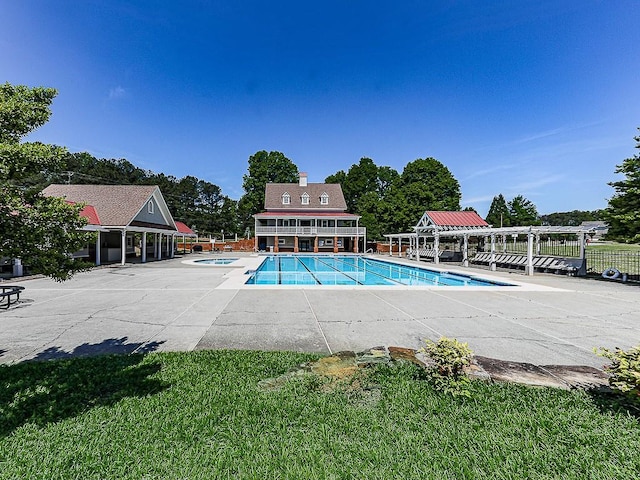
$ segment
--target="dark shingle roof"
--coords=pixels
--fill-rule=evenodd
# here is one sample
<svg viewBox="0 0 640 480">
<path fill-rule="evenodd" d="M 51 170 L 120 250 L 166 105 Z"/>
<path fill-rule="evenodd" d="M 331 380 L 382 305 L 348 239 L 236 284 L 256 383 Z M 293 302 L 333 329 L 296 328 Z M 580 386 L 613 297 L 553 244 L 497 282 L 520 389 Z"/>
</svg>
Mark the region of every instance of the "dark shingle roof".
<svg viewBox="0 0 640 480">
<path fill-rule="evenodd" d="M 100 221 L 102 226 L 125 226 L 130 223 L 159 187 L 153 185 L 71 185 L 52 184 L 43 190 L 43 195 L 63 198 L 73 203 L 84 203 L 93 207 L 99 216 Z"/>
<path fill-rule="evenodd" d="M 266 210 L 322 210 L 345 211 L 347 207 L 340 184 L 314 183 L 309 183 L 305 186 L 301 186 L 296 183 L 267 183 L 265 189 L 265 202 L 264 206 Z M 290 204 L 286 205 L 282 203 L 282 196 L 286 191 L 290 196 Z M 309 205 L 302 205 L 301 197 L 304 193 L 309 194 Z M 321 197 L 324 192 L 328 195 L 328 205 L 321 205 Z"/>
</svg>

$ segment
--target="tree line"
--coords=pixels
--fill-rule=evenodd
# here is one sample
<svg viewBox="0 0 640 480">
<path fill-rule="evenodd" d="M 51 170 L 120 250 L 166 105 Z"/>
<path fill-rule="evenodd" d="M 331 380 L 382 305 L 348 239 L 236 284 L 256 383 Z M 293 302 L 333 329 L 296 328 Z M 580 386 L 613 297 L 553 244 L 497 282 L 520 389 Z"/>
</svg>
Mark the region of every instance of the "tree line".
<svg viewBox="0 0 640 480">
<path fill-rule="evenodd" d="M 80 206 L 38 195 L 50 183 L 117 184 L 151 184 L 159 186 L 174 217 L 203 233 L 250 233 L 253 226 L 253 214 L 264 210 L 264 186 L 269 182 L 293 183 L 298 181 L 298 167 L 281 152 L 260 151 L 249 157 L 247 174 L 243 176 L 244 194 L 238 202 L 223 194 L 219 186 L 192 176 L 179 178 L 138 168 L 125 159 L 98 159 L 87 153 L 71 153 L 64 147 L 21 141 L 25 136 L 48 121 L 51 114 L 50 106 L 57 92 L 51 88 L 16 86 L 8 84 L 0 85 L 0 230 L 3 234 L 0 244 L 0 257 L 23 258 L 39 271 L 60 280 L 67 278 L 80 267 L 66 254 L 80 249 L 89 236 L 78 231 L 85 223 L 78 215 Z M 384 233 L 410 231 L 426 210 L 460 210 L 461 186 L 446 166 L 432 157 L 419 158 L 406 164 L 401 173 L 388 166 L 378 166 L 372 159 L 364 157 L 347 170 L 339 170 L 325 179 L 325 183 L 339 183 L 342 187 L 349 212 L 359 214 L 370 239 L 380 239 Z M 507 201 L 501 193 L 494 198 L 485 220 L 494 226 L 535 225 L 539 223 L 577 225 L 583 221 L 605 219 L 609 224 L 611 237 L 617 240 L 640 242 L 640 156 L 636 155 L 617 166 L 616 173 L 624 175 L 624 179 L 609 184 L 616 190 L 606 210 L 590 212 L 573 211 L 540 216 L 532 202 L 520 195 Z M 640 137 L 636 137 L 636 148 L 640 148 Z"/>
</svg>

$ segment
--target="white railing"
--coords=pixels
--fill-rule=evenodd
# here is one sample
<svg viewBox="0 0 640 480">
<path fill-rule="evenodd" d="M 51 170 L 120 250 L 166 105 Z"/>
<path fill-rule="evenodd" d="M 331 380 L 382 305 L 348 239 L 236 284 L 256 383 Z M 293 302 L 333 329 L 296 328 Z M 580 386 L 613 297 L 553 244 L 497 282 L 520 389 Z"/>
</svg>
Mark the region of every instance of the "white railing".
<svg viewBox="0 0 640 480">
<path fill-rule="evenodd" d="M 304 226 L 294 227 L 272 226 L 257 226 L 255 234 L 258 235 L 299 235 L 320 236 L 364 236 L 366 231 L 366 227 L 316 227 Z"/>
</svg>

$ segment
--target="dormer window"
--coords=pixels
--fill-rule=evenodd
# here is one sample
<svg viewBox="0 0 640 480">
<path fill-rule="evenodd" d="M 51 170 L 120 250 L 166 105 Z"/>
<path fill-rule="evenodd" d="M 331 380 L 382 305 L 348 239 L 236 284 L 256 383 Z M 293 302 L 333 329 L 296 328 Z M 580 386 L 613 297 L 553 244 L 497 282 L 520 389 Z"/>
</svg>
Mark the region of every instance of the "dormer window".
<svg viewBox="0 0 640 480">
<path fill-rule="evenodd" d="M 310 199 L 309 195 L 305 192 L 306 193 L 303 193 L 301 197 L 301 201 L 302 205 L 308 205 L 309 203 L 309 199 Z"/>
<path fill-rule="evenodd" d="M 282 196 L 282 204 L 285 205 L 289 205 L 290 203 L 290 196 L 286 191 Z"/>
<path fill-rule="evenodd" d="M 152 200 L 149 200 L 147 207 L 147 210 L 149 214 L 153 214 L 154 212 L 154 204 Z"/>
<path fill-rule="evenodd" d="M 324 191 L 320 197 L 320 201 L 321 205 L 328 205 L 329 195 L 325 192 Z"/>
</svg>

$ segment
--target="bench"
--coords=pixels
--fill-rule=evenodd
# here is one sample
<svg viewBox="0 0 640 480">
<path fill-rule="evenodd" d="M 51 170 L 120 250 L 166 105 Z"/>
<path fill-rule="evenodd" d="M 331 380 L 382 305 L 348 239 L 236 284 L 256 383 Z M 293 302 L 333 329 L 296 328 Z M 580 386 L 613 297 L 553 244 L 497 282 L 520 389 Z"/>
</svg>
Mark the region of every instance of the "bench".
<svg viewBox="0 0 640 480">
<path fill-rule="evenodd" d="M 3 307 L 7 310 L 12 303 L 17 303 L 20 297 L 20 293 L 26 288 L 22 286 L 0 286 L 0 308 Z M 12 296 L 16 298 L 12 301 Z"/>
<path fill-rule="evenodd" d="M 535 255 L 531 258 L 534 270 L 545 273 L 563 273 L 571 275 L 581 276 L 586 274 L 585 260 L 580 258 L 567 258 Z M 494 253 L 494 260 L 496 267 L 525 270 L 527 264 L 527 256 L 522 254 L 514 254 Z M 470 263 L 484 265 L 491 265 L 491 252 L 478 252 L 470 261 Z"/>
</svg>

